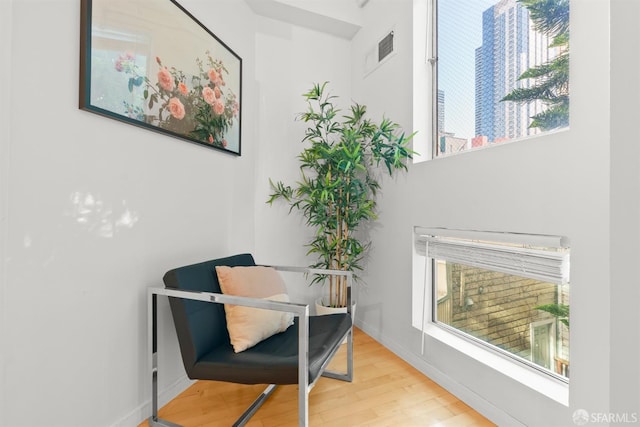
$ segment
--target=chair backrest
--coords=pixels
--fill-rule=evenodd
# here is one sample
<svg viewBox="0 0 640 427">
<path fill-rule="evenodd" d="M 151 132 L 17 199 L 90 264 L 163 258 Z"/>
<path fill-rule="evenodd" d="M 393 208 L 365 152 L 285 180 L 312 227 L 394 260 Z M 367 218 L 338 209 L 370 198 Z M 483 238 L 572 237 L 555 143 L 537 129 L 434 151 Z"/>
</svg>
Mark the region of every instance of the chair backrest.
<svg viewBox="0 0 640 427">
<path fill-rule="evenodd" d="M 224 306 L 220 304 L 185 300 L 177 298 L 169 298 L 170 304 L 183 361 L 187 374 L 191 379 L 190 370 L 200 357 L 220 345 L 231 346 L 226 325 Z M 195 291 L 221 293 L 220 287 L 215 269 L 216 266 L 254 266 L 255 262 L 251 254 L 241 254 L 228 257 L 185 266 L 173 269 L 167 272 L 163 278 L 166 288 Z"/>
</svg>

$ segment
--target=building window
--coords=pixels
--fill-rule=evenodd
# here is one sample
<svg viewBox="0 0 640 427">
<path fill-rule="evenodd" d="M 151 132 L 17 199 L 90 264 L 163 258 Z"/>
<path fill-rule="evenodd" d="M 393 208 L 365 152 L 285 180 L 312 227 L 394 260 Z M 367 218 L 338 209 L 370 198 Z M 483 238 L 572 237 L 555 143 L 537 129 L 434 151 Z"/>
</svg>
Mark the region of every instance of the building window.
<svg viewBox="0 0 640 427">
<path fill-rule="evenodd" d="M 495 352 L 563 381 L 569 381 L 569 249 L 566 240 L 561 237 L 439 229 L 415 227 L 415 253 L 420 257 L 425 257 L 426 301 L 427 322 L 466 339 L 490 351 Z"/>
<path fill-rule="evenodd" d="M 428 27 L 433 31 L 430 46 L 433 82 L 433 102 L 434 156 L 447 155 L 565 128 L 569 126 L 569 0 L 432 0 L 433 9 L 429 15 L 433 21 Z"/>
</svg>

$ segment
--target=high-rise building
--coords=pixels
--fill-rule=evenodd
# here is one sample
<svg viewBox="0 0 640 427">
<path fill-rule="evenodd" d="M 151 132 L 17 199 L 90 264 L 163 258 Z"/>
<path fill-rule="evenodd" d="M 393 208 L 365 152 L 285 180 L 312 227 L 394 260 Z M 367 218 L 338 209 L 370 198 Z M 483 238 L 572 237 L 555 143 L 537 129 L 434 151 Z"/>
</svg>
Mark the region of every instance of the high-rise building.
<svg viewBox="0 0 640 427">
<path fill-rule="evenodd" d="M 534 30 L 529 18 L 528 10 L 515 0 L 502 0 L 483 12 L 482 23 L 482 45 L 475 50 L 475 136 L 486 136 L 489 142 L 521 137 L 538 133 L 539 129 L 529 128 L 530 117 L 540 112 L 543 106 L 540 101 L 524 104 L 500 100 L 515 88 L 528 86 L 527 80 L 517 80 L 523 72 L 532 67 L 543 64 L 556 55 L 555 49 L 548 47 L 549 41 L 548 37 Z"/>
</svg>

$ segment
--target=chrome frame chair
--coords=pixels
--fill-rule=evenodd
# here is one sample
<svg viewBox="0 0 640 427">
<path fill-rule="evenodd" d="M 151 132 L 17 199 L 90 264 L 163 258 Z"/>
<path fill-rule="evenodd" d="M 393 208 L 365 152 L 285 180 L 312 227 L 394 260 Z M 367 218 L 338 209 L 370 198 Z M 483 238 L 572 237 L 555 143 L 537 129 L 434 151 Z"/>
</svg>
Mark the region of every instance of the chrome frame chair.
<svg viewBox="0 0 640 427">
<path fill-rule="evenodd" d="M 283 266 L 270 266 L 279 271 L 313 274 L 346 276 L 349 289 L 348 295 L 347 316 L 349 320 L 349 327 L 346 333 L 327 343 L 331 347 L 328 356 L 322 362 L 319 373 L 311 383 L 309 379 L 309 331 L 310 317 L 308 304 L 289 303 L 234 296 L 213 292 L 190 291 L 156 287 L 148 289 L 148 345 L 152 398 L 151 397 L 152 413 L 148 420 L 150 427 L 179 427 L 179 425 L 158 417 L 158 341 L 157 300 L 158 296 L 218 304 L 231 304 L 293 313 L 297 320 L 298 334 L 297 338 L 298 350 L 297 376 L 298 392 L 298 426 L 308 426 L 309 418 L 309 393 L 321 376 L 351 382 L 353 378 L 353 322 L 351 310 L 351 286 L 353 278 L 352 272 L 345 271 Z M 233 425 L 243 427 L 274 391 L 278 383 L 269 384 Z M 346 372 L 338 372 L 325 369 L 346 338 L 347 349 Z M 235 382 L 225 378 L 220 381 Z"/>
</svg>

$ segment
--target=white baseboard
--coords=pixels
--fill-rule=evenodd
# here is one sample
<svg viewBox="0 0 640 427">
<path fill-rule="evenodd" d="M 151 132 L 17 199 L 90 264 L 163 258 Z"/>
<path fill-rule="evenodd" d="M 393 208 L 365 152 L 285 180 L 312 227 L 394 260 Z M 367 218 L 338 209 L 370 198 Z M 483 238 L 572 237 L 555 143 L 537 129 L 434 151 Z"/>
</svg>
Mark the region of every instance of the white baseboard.
<svg viewBox="0 0 640 427">
<path fill-rule="evenodd" d="M 368 335 L 375 339 L 392 352 L 451 393 L 488 419 L 499 426 L 527 427 L 526 426 L 483 398 L 479 395 L 437 369 L 415 354 L 409 351 L 392 338 L 381 334 L 379 330 L 371 325 L 356 319 L 355 325 Z"/>
<path fill-rule="evenodd" d="M 142 422 L 151 416 L 151 395 L 149 399 L 122 418 L 111 425 L 111 427 L 133 427 L 137 426 Z M 190 380 L 187 376 L 183 376 L 165 389 L 159 391 L 158 400 L 158 406 L 161 407 L 165 405 L 193 384 L 196 381 Z"/>
</svg>

